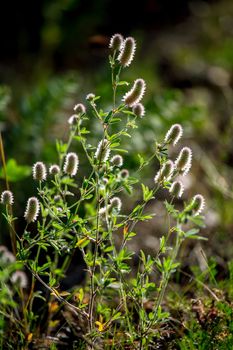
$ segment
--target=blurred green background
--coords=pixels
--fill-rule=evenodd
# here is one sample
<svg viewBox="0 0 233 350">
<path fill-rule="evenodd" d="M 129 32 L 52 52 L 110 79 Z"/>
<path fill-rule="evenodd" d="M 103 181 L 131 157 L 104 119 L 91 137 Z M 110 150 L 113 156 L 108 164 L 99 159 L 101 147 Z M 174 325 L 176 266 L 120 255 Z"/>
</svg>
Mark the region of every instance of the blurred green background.
<svg viewBox="0 0 233 350">
<path fill-rule="evenodd" d="M 200 192 L 207 198 L 206 226 L 202 233 L 209 238 L 208 243 L 191 245 L 188 251 L 187 262 L 198 264 L 202 268 L 203 260 L 200 252 L 203 247 L 207 257 L 215 256 L 219 274 L 224 274 L 227 261 L 232 260 L 233 226 L 233 139 L 232 135 L 233 119 L 232 77 L 233 67 L 233 0 L 192 1 L 146 0 L 137 3 L 122 1 L 40 0 L 42 1 L 5 2 L 1 4 L 0 23 L 1 48 L 0 63 L 0 128 L 3 138 L 11 187 L 16 195 L 15 215 L 22 218 L 27 197 L 35 193 L 35 184 L 31 181 L 30 168 L 36 160 L 42 160 L 50 164 L 56 161 L 55 139 L 66 137 L 68 132 L 67 120 L 77 102 L 85 102 L 86 93 L 93 92 L 101 97 L 101 107 L 109 106 L 111 100 L 110 69 L 108 63 L 108 45 L 111 35 L 118 32 L 126 36 L 134 36 L 137 41 L 137 51 L 134 62 L 122 75 L 123 79 L 132 81 L 140 76 L 146 80 L 148 89 L 144 100 L 147 112 L 138 129 L 133 131 L 132 143 L 124 145 L 132 152 L 125 164 L 133 173 L 138 163 L 138 153 L 146 155 L 153 150 L 155 140 L 160 141 L 171 124 L 178 122 L 182 124 L 185 130 L 183 144 L 191 147 L 194 152 L 194 163 L 192 172 L 185 180 L 186 198 Z M 136 239 L 136 249 L 143 248 L 155 251 L 159 236 L 163 229 L 161 221 L 157 219 L 143 227 L 143 235 Z M 151 184 L 157 167 L 155 162 L 143 175 L 146 183 Z M 99 129 L 91 122 L 91 140 L 95 145 L 98 141 Z M 7 240 L 7 233 L 2 218 L 0 218 L 1 243 Z M 85 158 L 80 154 L 81 172 L 85 173 Z M 1 190 L 5 188 L 5 181 L 1 179 Z M 139 193 L 135 192 L 134 201 L 138 199 Z M 4 176 L 0 164 L 0 177 Z M 150 209 L 158 210 L 158 204 Z"/>
</svg>

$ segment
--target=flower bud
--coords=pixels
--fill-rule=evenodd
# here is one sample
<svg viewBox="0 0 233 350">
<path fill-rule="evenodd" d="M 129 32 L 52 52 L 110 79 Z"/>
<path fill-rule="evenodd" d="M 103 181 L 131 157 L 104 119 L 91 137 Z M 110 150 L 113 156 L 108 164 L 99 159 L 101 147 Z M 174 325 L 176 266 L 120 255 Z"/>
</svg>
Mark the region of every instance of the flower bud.
<svg viewBox="0 0 233 350">
<path fill-rule="evenodd" d="M 70 175 L 71 176 L 75 176 L 77 172 L 79 163 L 78 155 L 76 153 L 72 152 L 71 152 L 66 155 L 63 169 L 65 173 Z"/>
<path fill-rule="evenodd" d="M 73 114 L 75 115 L 70 116 L 68 120 L 68 123 L 71 125 L 77 125 L 78 121 L 80 120 L 78 115 L 77 114 Z"/>
<path fill-rule="evenodd" d="M 106 162 L 109 157 L 110 153 L 109 143 L 108 140 L 105 139 L 100 141 L 97 147 L 97 149 L 95 153 L 95 158 L 100 162 Z"/>
<path fill-rule="evenodd" d="M 178 141 L 179 141 L 182 136 L 183 132 L 183 129 L 181 125 L 179 124 L 175 124 L 171 126 L 171 127 L 168 131 L 165 137 L 164 141 L 168 144 L 173 144 L 174 147 Z"/>
<path fill-rule="evenodd" d="M 95 97 L 95 94 L 91 93 L 90 93 L 86 96 L 86 100 L 91 102 L 91 100 L 92 102 Z"/>
<path fill-rule="evenodd" d="M 13 205 L 14 199 L 13 195 L 11 191 L 6 190 L 2 192 L 1 195 L 1 203 L 4 205 Z"/>
<path fill-rule="evenodd" d="M 110 48 L 114 50 L 114 51 L 118 50 L 117 51 L 121 50 L 124 39 L 122 35 L 120 34 L 114 34 L 111 38 L 110 40 L 109 47 Z"/>
<path fill-rule="evenodd" d="M 12 274 L 11 279 L 12 284 L 18 285 L 21 288 L 26 288 L 28 284 L 28 280 L 26 275 L 25 272 L 21 271 L 16 271 Z"/>
<path fill-rule="evenodd" d="M 78 104 L 76 104 L 74 108 L 74 111 L 78 114 L 84 114 L 86 111 L 86 109 L 84 105 L 80 103 Z"/>
<path fill-rule="evenodd" d="M 127 169 L 123 169 L 120 173 L 121 178 L 123 179 L 127 179 L 129 176 L 129 171 Z"/>
<path fill-rule="evenodd" d="M 51 165 L 49 169 L 50 176 L 51 175 L 53 175 L 54 176 L 60 173 L 60 167 L 58 165 L 54 164 L 55 165 Z"/>
<path fill-rule="evenodd" d="M 123 97 L 122 101 L 127 105 L 130 107 L 131 107 L 140 102 L 145 92 L 146 86 L 145 81 L 142 79 L 138 79 L 136 80 L 135 80 L 134 84 L 130 91 L 127 92 Z"/>
<path fill-rule="evenodd" d="M 46 180 L 47 176 L 47 171 L 44 163 L 42 162 L 36 162 L 33 166 L 32 170 L 33 174 L 33 179 L 39 181 L 41 181 Z"/>
<path fill-rule="evenodd" d="M 192 203 L 191 205 L 193 210 L 195 211 L 194 216 L 196 216 L 200 214 L 203 210 L 205 206 L 205 201 L 204 197 L 200 194 L 198 194 L 193 197 Z"/>
<path fill-rule="evenodd" d="M 55 195 L 54 197 L 54 201 L 57 203 L 61 201 L 61 199 L 62 199 L 60 195 Z"/>
<path fill-rule="evenodd" d="M 40 210 L 39 202 L 37 198 L 35 197 L 30 197 L 27 202 L 27 204 L 24 216 L 27 222 L 30 223 L 36 221 Z"/>
<path fill-rule="evenodd" d="M 184 188 L 181 182 L 180 181 L 176 181 L 174 182 L 173 182 L 169 190 L 169 191 L 174 197 L 179 198 L 181 197 L 184 191 Z"/>
<path fill-rule="evenodd" d="M 169 181 L 171 178 L 174 172 L 174 163 L 170 160 L 167 161 L 167 162 L 163 164 L 161 168 L 157 173 L 154 179 L 155 184 L 156 183 L 164 181 L 164 180 Z"/>
<path fill-rule="evenodd" d="M 127 38 L 126 38 L 121 47 L 121 50 L 118 57 L 118 60 L 123 67 L 126 67 L 130 65 L 134 57 L 135 52 L 136 48 L 136 43 L 134 38 L 130 37 L 129 37 Z"/>
<path fill-rule="evenodd" d="M 187 174 L 189 171 L 191 167 L 192 163 L 192 152 L 190 148 L 188 147 L 184 147 L 180 152 L 175 162 L 175 165 L 178 170 L 183 173 L 183 176 Z"/>
<path fill-rule="evenodd" d="M 116 155 L 112 157 L 110 161 L 114 166 L 121 167 L 123 164 L 123 159 L 121 155 Z"/>
<path fill-rule="evenodd" d="M 110 210 L 114 209 L 118 212 L 120 212 L 122 205 L 122 203 L 119 197 L 112 197 L 114 198 L 110 199 Z"/>
<path fill-rule="evenodd" d="M 138 103 L 134 105 L 132 109 L 133 113 L 138 117 L 142 118 L 145 114 L 145 110 L 144 106 L 140 103 Z"/>
</svg>

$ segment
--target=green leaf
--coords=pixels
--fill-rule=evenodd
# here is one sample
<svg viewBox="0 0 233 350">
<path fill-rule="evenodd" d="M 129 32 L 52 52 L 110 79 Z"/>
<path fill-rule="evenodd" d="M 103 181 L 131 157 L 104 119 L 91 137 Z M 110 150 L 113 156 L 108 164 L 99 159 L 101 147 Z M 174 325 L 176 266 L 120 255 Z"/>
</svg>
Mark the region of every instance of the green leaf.
<svg viewBox="0 0 233 350">
<path fill-rule="evenodd" d="M 27 177 L 31 174 L 31 167 L 23 165 L 18 165 L 15 159 L 9 159 L 6 165 L 6 169 L 7 177 L 8 181 L 13 182 L 21 181 L 23 179 Z M 0 178 L 5 179 L 5 175 L 3 169 L 0 169 Z"/>
<path fill-rule="evenodd" d="M 123 86 L 124 85 L 128 86 L 130 84 L 126 81 L 121 81 L 117 82 L 118 87 L 119 86 Z"/>
</svg>

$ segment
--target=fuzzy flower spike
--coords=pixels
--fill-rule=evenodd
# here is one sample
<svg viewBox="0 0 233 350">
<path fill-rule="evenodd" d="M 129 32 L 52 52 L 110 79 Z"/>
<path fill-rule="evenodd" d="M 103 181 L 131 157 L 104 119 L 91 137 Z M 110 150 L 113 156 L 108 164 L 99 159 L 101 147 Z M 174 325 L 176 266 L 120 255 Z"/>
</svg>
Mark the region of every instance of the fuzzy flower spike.
<svg viewBox="0 0 233 350">
<path fill-rule="evenodd" d="M 47 172 L 45 164 L 42 162 L 36 162 L 33 166 L 32 171 L 33 175 L 33 179 L 38 181 L 42 181 L 46 180 L 47 176 Z"/>
<path fill-rule="evenodd" d="M 191 167 L 192 163 L 192 151 L 189 147 L 185 147 L 183 148 L 182 148 L 175 162 L 175 165 L 178 171 L 182 173 L 184 177 L 187 173 L 188 173 Z"/>
<path fill-rule="evenodd" d="M 169 191 L 174 197 L 179 198 L 181 197 L 184 191 L 184 189 L 183 185 L 180 181 L 176 181 L 174 182 L 173 182 L 169 190 Z"/>
<path fill-rule="evenodd" d="M 200 194 L 198 194 L 194 196 L 192 202 L 192 207 L 195 212 L 194 215 L 195 216 L 199 215 L 203 210 L 205 206 L 205 201 L 204 197 Z"/>
<path fill-rule="evenodd" d="M 166 134 L 164 141 L 168 144 L 173 144 L 171 145 L 175 146 L 182 136 L 183 134 L 183 129 L 181 125 L 179 124 L 175 124 L 171 126 L 171 127 Z"/>
<path fill-rule="evenodd" d="M 122 35 L 120 34 L 114 34 L 111 38 L 110 40 L 109 47 L 110 48 L 115 51 L 117 51 L 121 50 L 123 42 L 124 42 L 124 39 Z"/>
<path fill-rule="evenodd" d="M 63 166 L 64 173 L 65 173 L 71 176 L 75 176 L 77 172 L 79 163 L 79 159 L 77 154 L 73 152 L 71 152 L 66 155 L 65 159 L 64 168 Z"/>
<path fill-rule="evenodd" d="M 133 60 L 135 54 L 136 48 L 136 42 L 134 38 L 132 37 L 127 37 L 121 46 L 121 50 L 118 57 L 118 60 L 123 67 L 128 67 L 131 63 Z"/>
<path fill-rule="evenodd" d="M 132 112 L 138 117 L 142 118 L 145 114 L 145 107 L 140 103 L 138 103 L 134 105 L 132 109 Z"/>
<path fill-rule="evenodd" d="M 154 182 L 157 183 L 158 183 L 165 180 L 168 181 L 170 180 L 174 172 L 174 163 L 170 160 L 167 161 L 167 162 L 163 164 L 161 168 L 157 173 L 154 179 Z"/>
<path fill-rule="evenodd" d="M 6 190 L 1 193 L 1 198 L 0 202 L 4 205 L 13 205 L 14 199 L 13 195 L 11 191 Z"/>
<path fill-rule="evenodd" d="M 28 199 L 26 208 L 24 216 L 27 222 L 30 223 L 36 221 L 40 210 L 39 202 L 37 198 L 36 197 L 32 197 Z"/>
<path fill-rule="evenodd" d="M 146 89 L 146 84 L 144 80 L 142 79 L 139 79 L 135 80 L 134 84 L 130 91 L 127 92 L 123 97 L 123 102 L 130 107 L 132 107 L 140 102 L 143 97 L 144 94 Z"/>
</svg>

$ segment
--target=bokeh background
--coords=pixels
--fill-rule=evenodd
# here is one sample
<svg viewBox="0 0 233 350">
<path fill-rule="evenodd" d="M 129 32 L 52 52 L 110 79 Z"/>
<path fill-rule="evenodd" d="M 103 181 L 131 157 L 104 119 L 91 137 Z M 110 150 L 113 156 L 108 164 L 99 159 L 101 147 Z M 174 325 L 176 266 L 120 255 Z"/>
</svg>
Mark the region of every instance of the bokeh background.
<svg viewBox="0 0 233 350">
<path fill-rule="evenodd" d="M 3 137 L 10 185 L 16 196 L 15 215 L 22 219 L 27 196 L 35 194 L 35 185 L 31 179 L 31 166 L 35 161 L 42 160 L 50 164 L 57 160 L 55 139 L 66 137 L 68 132 L 67 120 L 77 102 L 85 102 L 86 93 L 92 92 L 102 96 L 101 103 L 103 107 L 108 106 L 111 100 L 110 73 L 108 62 L 108 45 L 111 35 L 118 32 L 126 36 L 134 36 L 137 41 L 137 51 L 134 62 L 130 68 L 124 70 L 123 79 L 131 81 L 140 76 L 146 80 L 148 88 L 144 99 L 147 112 L 138 129 L 133 130 L 132 144 L 124 144 L 131 153 L 130 157 L 126 157 L 125 164 L 133 174 L 138 165 L 138 153 L 145 155 L 153 151 L 154 142 L 161 140 L 169 127 L 174 123 L 182 123 L 186 132 L 182 143 L 191 147 L 195 155 L 192 173 L 185 178 L 185 199 L 199 192 L 206 196 L 206 227 L 202 232 L 208 239 L 207 243 L 193 243 L 181 253 L 186 256 L 187 264 L 193 263 L 204 269 L 207 260 L 215 259 L 217 277 L 224 276 L 227 264 L 233 257 L 233 136 L 233 4 L 232 0 L 193 1 L 183 0 L 146 0 L 138 2 L 125 1 L 95 0 L 42 0 L 38 1 L 5 1 L 1 4 L 0 19 L 0 128 Z M 149 251 L 155 252 L 160 234 L 164 232 L 162 213 L 152 222 L 143 226 L 133 248 L 137 250 L 143 247 Z M 144 182 L 150 185 L 157 166 L 155 161 L 143 174 Z M 91 123 L 90 142 L 97 143 L 100 131 L 95 123 Z M 2 218 L 0 218 L 0 243 L 7 242 L 8 233 Z M 85 174 L 85 158 L 80 154 L 80 172 Z M 160 212 L 161 201 L 152 204 L 150 210 Z M 1 189 L 5 188 L 1 163 L 0 167 Z M 135 189 L 133 201 L 138 201 L 139 192 Z M 132 205 L 132 199 L 125 202 L 125 207 Z M 179 151 L 175 148 L 174 155 Z"/>
</svg>

